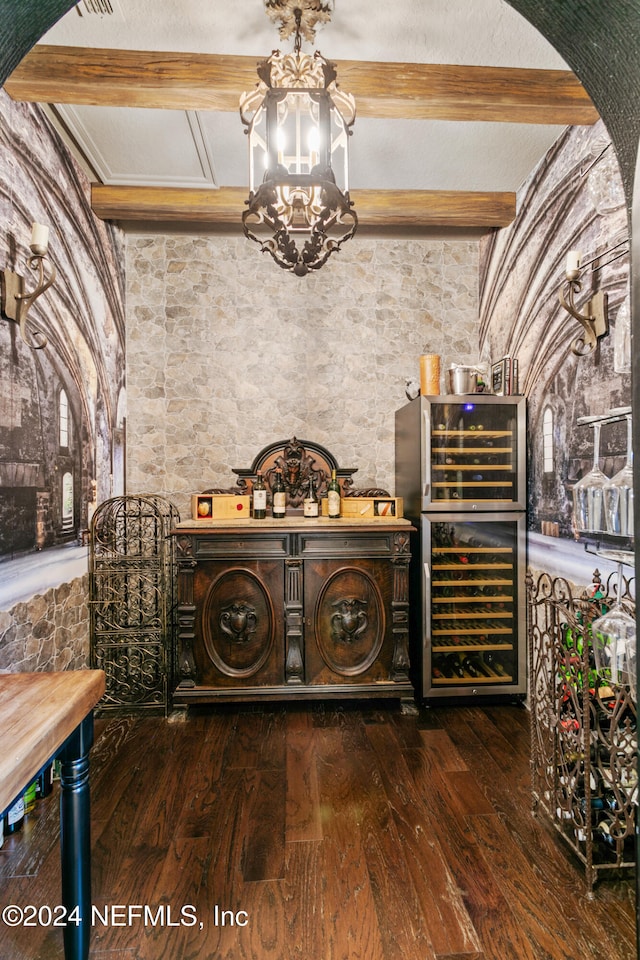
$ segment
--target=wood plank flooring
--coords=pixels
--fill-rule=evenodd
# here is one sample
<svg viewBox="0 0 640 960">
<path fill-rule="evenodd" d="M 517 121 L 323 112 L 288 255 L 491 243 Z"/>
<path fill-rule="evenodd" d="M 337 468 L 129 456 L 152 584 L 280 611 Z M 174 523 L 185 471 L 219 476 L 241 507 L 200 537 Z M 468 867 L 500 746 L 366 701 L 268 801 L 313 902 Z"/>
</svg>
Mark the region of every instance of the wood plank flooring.
<svg viewBox="0 0 640 960">
<path fill-rule="evenodd" d="M 599 881 L 594 900 L 587 900 L 582 868 L 549 824 L 531 816 L 528 713 L 516 706 L 435 707 L 407 717 L 394 705 L 348 703 L 195 708 L 186 719 L 118 718 L 97 720 L 92 762 L 93 902 L 96 910 L 91 949 L 92 960 L 600 960 L 631 960 L 636 957 L 635 880 L 629 876 Z M 0 853 L 0 906 L 55 905 L 59 900 L 58 807 L 56 795 L 39 803 L 20 834 L 7 839 Z M 47 924 L 12 928 L 0 922 L 1 960 L 63 960 L 62 933 Z"/>
</svg>

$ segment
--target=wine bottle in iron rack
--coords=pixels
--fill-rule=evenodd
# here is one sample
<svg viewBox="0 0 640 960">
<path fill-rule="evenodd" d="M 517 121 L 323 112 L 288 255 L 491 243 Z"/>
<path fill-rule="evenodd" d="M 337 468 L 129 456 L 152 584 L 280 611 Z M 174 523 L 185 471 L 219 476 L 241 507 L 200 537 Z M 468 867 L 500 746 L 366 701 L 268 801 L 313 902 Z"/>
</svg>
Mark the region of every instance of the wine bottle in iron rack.
<svg viewBox="0 0 640 960">
<path fill-rule="evenodd" d="M 281 471 L 276 471 L 275 476 L 275 480 L 272 489 L 272 514 L 275 519 L 283 519 L 286 514 L 286 492 L 284 484 L 282 480 L 282 475 Z"/>
<path fill-rule="evenodd" d="M 261 472 L 258 472 L 253 487 L 253 515 L 254 519 L 266 519 L 267 497 L 267 493 Z"/>
</svg>

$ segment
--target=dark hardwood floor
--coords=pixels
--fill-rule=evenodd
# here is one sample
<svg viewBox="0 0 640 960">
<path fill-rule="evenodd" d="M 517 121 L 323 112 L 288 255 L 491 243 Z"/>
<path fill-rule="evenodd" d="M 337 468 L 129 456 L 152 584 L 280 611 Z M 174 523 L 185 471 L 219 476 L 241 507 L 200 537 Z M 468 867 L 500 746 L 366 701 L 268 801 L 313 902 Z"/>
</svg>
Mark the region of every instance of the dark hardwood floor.
<svg viewBox="0 0 640 960">
<path fill-rule="evenodd" d="M 97 720 L 92 765 L 93 927 L 91 957 L 95 960 L 497 960 L 628 960 L 635 957 L 635 880 L 629 877 L 599 881 L 594 900 L 587 900 L 582 869 L 549 824 L 531 816 L 528 715 L 524 709 L 508 706 L 433 708 L 405 717 L 395 705 L 299 704 L 194 709 L 187 720 L 117 718 Z M 0 907 L 57 904 L 60 885 L 56 795 L 40 802 L 21 833 L 8 839 L 0 853 Z M 1 960 L 61 960 L 62 933 L 45 924 L 13 929 L 0 921 Z"/>
</svg>

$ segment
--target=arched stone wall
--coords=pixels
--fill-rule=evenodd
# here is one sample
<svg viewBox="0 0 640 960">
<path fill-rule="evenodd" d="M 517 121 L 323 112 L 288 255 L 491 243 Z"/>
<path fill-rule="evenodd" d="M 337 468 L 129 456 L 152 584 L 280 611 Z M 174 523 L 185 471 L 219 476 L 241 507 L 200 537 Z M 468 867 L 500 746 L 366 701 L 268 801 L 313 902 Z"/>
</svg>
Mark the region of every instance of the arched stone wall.
<svg viewBox="0 0 640 960">
<path fill-rule="evenodd" d="M 3 89 L 0 98 L 0 263 L 24 275 L 32 220 L 50 225 L 49 256 L 58 273 L 55 284 L 33 304 L 29 317 L 35 329 L 41 330 L 49 342 L 44 350 L 35 350 L 23 343 L 15 323 L 0 323 L 0 376 L 3 386 L 3 405 L 0 420 L 0 556 L 10 556 L 28 549 L 48 547 L 73 538 L 87 526 L 89 506 L 96 492 L 99 500 L 111 496 L 111 449 L 119 392 L 124 384 L 124 282 L 121 231 L 112 224 L 102 222 L 91 212 L 88 182 L 37 105 L 13 102 Z M 68 396 L 71 427 L 68 444 L 60 442 L 58 430 L 58 401 L 61 388 Z M 65 524 L 62 515 L 62 477 L 69 472 L 73 475 L 73 525 Z M 33 287 L 32 277 L 26 276 L 27 290 Z M 34 520 L 38 490 L 38 520 Z M 39 530 L 34 538 L 34 522 Z"/>
<path fill-rule="evenodd" d="M 518 357 L 520 391 L 528 397 L 528 529 L 543 533 L 550 523 L 563 538 L 573 539 L 572 491 L 576 481 L 587 473 L 593 462 L 593 429 L 577 424 L 581 417 L 603 414 L 631 403 L 629 324 L 629 223 L 621 178 L 611 140 L 602 120 L 593 126 L 567 128 L 518 192 L 517 216 L 510 226 L 486 236 L 481 242 L 480 271 L 480 347 L 483 358 L 496 360 L 503 356 Z M 609 334 L 588 357 L 576 357 L 570 347 L 583 331 L 562 306 L 558 294 L 564 278 L 568 250 L 579 250 L 585 265 L 578 304 L 582 306 L 596 290 L 608 296 Z M 600 446 L 601 467 L 609 478 L 621 470 L 626 458 L 626 424 L 617 422 L 603 428 Z M 555 469 L 551 475 L 542 470 L 543 412 L 550 404 L 554 410 Z"/>
</svg>

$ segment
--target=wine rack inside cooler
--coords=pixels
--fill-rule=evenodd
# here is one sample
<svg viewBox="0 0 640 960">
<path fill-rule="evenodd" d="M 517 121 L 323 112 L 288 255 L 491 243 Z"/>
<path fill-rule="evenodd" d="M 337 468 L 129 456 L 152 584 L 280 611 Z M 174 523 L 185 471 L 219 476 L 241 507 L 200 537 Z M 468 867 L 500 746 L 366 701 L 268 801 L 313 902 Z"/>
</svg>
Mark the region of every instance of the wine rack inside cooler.
<svg viewBox="0 0 640 960">
<path fill-rule="evenodd" d="M 521 640 L 524 636 L 524 515 L 515 514 L 502 518 L 491 515 L 469 519 L 454 514 L 423 517 L 423 567 L 425 578 L 423 677 L 424 696 L 430 697 L 475 696 L 479 694 L 520 695 L 526 693 L 526 654 Z"/>
<path fill-rule="evenodd" d="M 511 505 L 518 497 L 518 442 L 516 404 L 480 404 L 475 401 L 433 403 L 431 410 L 431 427 L 430 444 L 432 483 L 432 506 L 436 504 L 464 508 L 466 504 L 480 504 L 488 500 L 493 504 Z"/>
<path fill-rule="evenodd" d="M 396 496 L 403 496 L 405 515 L 414 520 L 422 512 L 526 510 L 526 401 L 524 397 L 495 397 L 488 395 L 421 397 L 399 409 L 396 414 Z"/>
<path fill-rule="evenodd" d="M 485 510 L 511 509 L 519 505 L 524 509 L 524 452 L 522 448 L 524 437 L 524 404 L 521 397 L 497 403 L 495 397 L 442 398 L 430 403 L 426 423 L 429 439 L 429 457 L 431 473 L 430 502 L 426 509 Z"/>
</svg>

